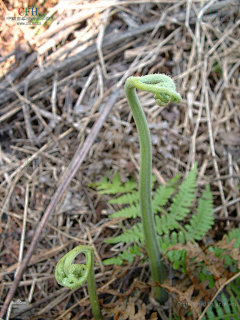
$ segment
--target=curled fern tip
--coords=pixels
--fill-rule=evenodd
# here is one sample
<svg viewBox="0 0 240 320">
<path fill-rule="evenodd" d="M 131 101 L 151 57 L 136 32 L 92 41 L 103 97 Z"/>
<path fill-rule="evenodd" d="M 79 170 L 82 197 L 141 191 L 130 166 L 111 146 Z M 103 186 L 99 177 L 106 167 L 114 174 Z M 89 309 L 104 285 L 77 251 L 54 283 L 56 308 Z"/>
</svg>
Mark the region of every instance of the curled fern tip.
<svg viewBox="0 0 240 320">
<path fill-rule="evenodd" d="M 91 257 L 93 249 L 89 246 L 78 246 L 69 252 L 61 258 L 56 267 L 55 274 L 56 281 L 61 285 L 67 287 L 71 289 L 75 289 L 81 286 L 87 281 L 89 273 L 91 266 Z M 86 264 L 73 264 L 74 259 L 81 253 L 84 253 L 86 257 Z"/>
</svg>

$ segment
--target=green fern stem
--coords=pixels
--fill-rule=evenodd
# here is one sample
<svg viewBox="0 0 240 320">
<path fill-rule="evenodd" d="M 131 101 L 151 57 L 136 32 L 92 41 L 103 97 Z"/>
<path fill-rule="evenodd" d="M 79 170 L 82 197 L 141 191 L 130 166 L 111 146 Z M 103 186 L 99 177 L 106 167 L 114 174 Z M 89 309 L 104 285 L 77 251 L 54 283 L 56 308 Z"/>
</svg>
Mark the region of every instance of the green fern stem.
<svg viewBox="0 0 240 320">
<path fill-rule="evenodd" d="M 103 320 L 102 314 L 101 314 L 99 302 L 97 294 L 94 273 L 94 251 L 92 247 L 87 245 L 81 245 L 76 247 L 70 251 L 60 259 L 56 267 L 55 272 L 55 277 L 57 282 L 61 285 L 72 289 L 76 289 L 88 281 L 88 288 L 92 310 L 95 320 Z M 74 259 L 81 253 L 85 254 L 86 258 L 86 264 L 73 264 Z"/>
<path fill-rule="evenodd" d="M 140 142 L 140 151 L 141 155 L 140 162 L 140 173 L 139 186 L 140 202 L 141 216 L 145 240 L 146 247 L 149 259 L 150 268 L 154 284 L 159 283 L 163 283 L 166 277 L 165 269 L 161 257 L 161 253 L 156 231 L 154 217 L 152 207 L 151 186 L 152 152 L 150 134 L 146 118 L 136 93 L 136 89 L 138 89 L 154 93 L 154 98 L 159 106 L 166 106 L 170 101 L 178 103 L 181 102 L 181 96 L 176 91 L 175 85 L 172 79 L 165 75 L 157 74 L 139 77 L 129 77 L 125 83 L 125 93 L 136 124 Z M 157 286 L 153 288 L 155 297 L 159 302 L 164 303 L 167 299 L 167 292 L 162 288 Z"/>
</svg>

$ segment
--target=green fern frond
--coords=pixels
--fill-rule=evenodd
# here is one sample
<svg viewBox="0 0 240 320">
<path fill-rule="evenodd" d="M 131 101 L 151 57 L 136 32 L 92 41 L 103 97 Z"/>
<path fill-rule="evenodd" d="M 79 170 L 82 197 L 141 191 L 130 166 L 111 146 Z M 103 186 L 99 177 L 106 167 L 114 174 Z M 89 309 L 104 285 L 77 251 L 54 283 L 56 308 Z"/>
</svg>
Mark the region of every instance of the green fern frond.
<svg viewBox="0 0 240 320">
<path fill-rule="evenodd" d="M 102 261 L 103 265 L 107 266 L 109 265 L 113 265 L 118 266 L 123 264 L 124 262 L 124 261 L 120 256 L 119 254 L 119 256 L 107 259 L 106 259 Z"/>
<path fill-rule="evenodd" d="M 105 176 L 101 182 L 94 183 L 100 195 L 101 194 L 112 194 L 125 193 L 133 191 L 137 186 L 136 182 L 135 182 L 132 180 L 130 180 L 123 185 L 121 181 L 119 173 L 116 173 L 116 174 L 113 179 L 112 182 L 109 182 L 107 177 Z"/>
<path fill-rule="evenodd" d="M 231 271 L 233 272 L 239 270 L 238 263 L 238 257 L 234 255 L 232 257 L 229 251 L 231 248 L 235 249 L 239 249 L 239 244 L 240 228 L 238 228 L 230 231 L 228 235 L 224 235 L 223 239 L 225 236 L 226 238 L 228 243 L 234 240 L 235 240 L 233 247 L 226 248 L 222 247 L 222 240 L 219 242 L 214 246 L 209 246 L 208 249 L 209 252 L 214 252 L 214 254 L 218 259 L 222 259 L 224 261 L 224 265 L 227 267 L 231 266 Z M 240 290 L 239 293 L 240 295 Z"/>
<path fill-rule="evenodd" d="M 240 298 L 240 277 L 238 277 L 235 281 L 230 283 L 230 288 L 233 293 L 232 292 L 232 296 L 233 294 L 238 301 Z"/>
<path fill-rule="evenodd" d="M 111 218 L 119 218 L 119 217 L 123 219 L 131 218 L 135 218 L 139 216 L 140 216 L 140 205 L 138 204 L 134 205 L 132 205 L 128 207 L 122 209 L 110 215 Z"/>
<path fill-rule="evenodd" d="M 135 182 L 133 185 L 133 181 L 130 180 L 124 184 L 124 192 L 119 189 L 117 193 L 125 193 L 127 194 L 123 194 L 123 195 L 109 201 L 110 204 L 114 204 L 125 205 L 129 204 L 130 205 L 134 203 L 138 203 L 139 201 L 139 192 L 133 189 L 137 188 Z M 156 183 L 156 178 L 153 174 L 152 177 L 152 189 L 154 186 L 155 181 Z M 119 179 L 118 177 L 117 183 L 119 183 Z M 107 187 L 106 183 L 105 185 L 104 183 L 104 187 Z M 128 192 L 132 192 L 130 193 L 126 193 Z"/>
<path fill-rule="evenodd" d="M 205 190 L 200 198 L 198 202 L 197 214 L 192 216 L 191 221 L 190 219 L 190 224 L 186 225 L 185 227 L 188 231 L 189 236 L 196 240 L 201 240 L 204 235 L 209 231 L 214 223 L 213 206 L 213 199 L 211 191 L 209 185 L 206 185 Z"/>
<path fill-rule="evenodd" d="M 156 215 L 155 217 L 156 227 L 157 234 L 161 236 L 163 234 L 168 234 L 169 232 L 169 231 L 173 230 L 178 227 L 178 225 L 174 219 L 173 219 L 169 216 L 163 216 L 165 215 L 160 216 Z"/>
<path fill-rule="evenodd" d="M 167 249 L 172 246 L 177 244 L 180 243 L 185 244 L 186 240 L 184 233 L 180 230 L 178 233 L 174 231 L 171 235 L 169 235 L 165 234 L 161 239 L 160 244 L 161 250 L 164 254 L 166 250 Z M 181 267 L 182 267 L 182 271 L 185 272 L 185 268 L 186 250 L 170 250 L 172 251 L 168 251 L 166 255 L 168 258 L 173 264 L 173 269 L 175 270 Z"/>
<path fill-rule="evenodd" d="M 126 192 L 124 193 L 135 191 L 133 190 L 137 188 L 137 183 L 135 181 L 131 180 L 128 181 L 124 184 L 123 191 L 118 191 L 122 193 L 123 193 Z"/>
<path fill-rule="evenodd" d="M 180 268 L 181 268 L 182 272 L 185 273 L 187 272 L 185 265 L 185 262 L 187 254 L 186 250 L 172 250 L 168 252 L 167 251 L 167 256 L 169 260 L 173 263 L 172 266 L 173 269 L 176 270 Z"/>
<path fill-rule="evenodd" d="M 232 295 L 231 297 L 230 295 L 230 299 L 222 292 L 220 296 L 220 301 L 214 300 L 214 303 L 208 307 L 206 314 L 207 315 L 202 318 L 202 320 L 223 320 L 221 319 L 228 320 L 239 320 L 240 308 L 239 304 L 237 302 Z"/>
<path fill-rule="evenodd" d="M 177 189 L 171 186 L 159 186 L 156 191 L 154 195 L 152 205 L 153 203 L 153 212 L 156 213 L 160 211 L 160 208 L 164 206 L 167 202 L 171 196 L 176 190 Z"/>
<path fill-rule="evenodd" d="M 226 287 L 228 293 L 229 293 L 230 297 L 229 297 L 223 292 L 221 292 L 213 302 L 212 304 L 208 305 L 208 307 L 206 313 L 201 319 L 204 320 L 239 320 L 240 308 L 239 302 L 240 292 L 240 278 L 237 278 Z M 192 318 L 192 311 L 190 311 L 184 316 L 187 318 Z M 175 317 L 170 319 L 172 320 L 180 320 L 179 316 L 175 314 L 172 315 Z M 202 305 L 203 309 L 205 308 L 206 304 L 203 300 L 202 302 L 199 302 L 199 305 Z M 233 291 L 233 287 L 237 287 L 237 292 L 231 292 Z"/>
<path fill-rule="evenodd" d="M 228 233 L 230 234 L 226 236 L 228 241 L 229 242 L 233 240 L 234 239 L 236 239 L 236 242 L 234 244 L 234 248 L 239 248 L 240 244 L 240 228 L 237 228 L 232 230 Z"/>
<path fill-rule="evenodd" d="M 96 188 L 100 185 L 102 184 L 104 185 L 108 183 L 108 176 L 109 172 L 108 171 L 101 181 L 88 183 L 87 186 L 92 188 Z"/>
<path fill-rule="evenodd" d="M 178 175 L 170 180 L 166 185 L 162 185 L 157 188 L 154 194 L 153 201 L 153 212 L 156 213 L 159 211 L 162 206 L 166 205 L 167 202 L 171 196 L 176 190 L 177 186 L 177 182 L 178 182 L 180 178 L 180 174 L 178 174 Z"/>
<path fill-rule="evenodd" d="M 140 241 L 142 244 L 144 240 L 142 225 L 141 223 L 138 223 L 131 228 L 132 229 L 127 229 L 120 235 L 116 237 L 105 240 L 106 243 L 111 243 L 111 244 L 123 242 L 124 243 L 132 243 Z"/>
<path fill-rule="evenodd" d="M 185 230 L 179 222 L 183 220 L 189 212 L 194 201 L 195 195 L 197 165 L 195 164 L 193 168 L 179 187 L 178 186 L 180 175 L 178 175 L 165 185 L 157 188 L 153 198 L 153 207 L 155 215 L 157 235 L 162 238 L 160 242 L 161 249 L 163 253 L 171 246 L 178 243 L 185 243 L 189 239 L 192 241 L 201 239 L 211 227 L 213 223 L 213 218 L 212 197 L 210 187 L 206 185 L 206 189 L 198 202 L 197 213 L 191 219 Z M 110 204 L 130 205 L 110 215 L 111 218 L 120 218 L 124 219 L 140 217 L 139 193 L 135 190 L 136 184 L 133 184 L 132 181 L 122 185 L 119 174 L 117 174 L 110 184 L 106 178 L 98 186 L 104 193 L 121 193 L 124 194 L 110 201 Z M 128 229 L 122 227 L 123 233 L 117 237 L 106 240 L 106 242 L 114 244 L 119 242 L 128 243 L 133 243 L 140 242 L 143 246 L 144 238 L 141 222 Z M 166 253 L 171 262 L 173 262 L 173 268 L 176 269 L 180 267 L 184 268 L 184 263 L 186 256 L 186 250 L 171 250 Z M 125 260 L 130 261 L 128 257 L 132 249 L 129 248 L 124 259 L 122 255 L 115 258 L 107 259 L 106 263 L 111 264 L 120 265 Z M 178 192 L 173 198 L 172 203 L 168 212 L 164 210 L 164 207 L 176 191 L 178 187 Z M 157 215 L 156 212 L 162 212 L 161 216 Z M 234 233 L 230 238 L 233 238 L 237 235 Z M 104 189 L 108 188 L 107 192 Z"/>
<path fill-rule="evenodd" d="M 196 179 L 197 165 L 195 162 L 193 169 L 191 170 L 186 178 L 181 185 L 180 185 L 178 194 L 173 198 L 173 201 L 170 207 L 170 216 L 171 216 L 178 221 L 180 221 L 184 220 L 187 215 L 190 211 L 190 209 L 193 204 L 193 202 L 195 197 Z"/>
<path fill-rule="evenodd" d="M 161 249 L 163 253 L 165 252 L 168 247 L 169 249 L 169 247 L 177 244 L 180 243 L 184 244 L 186 241 L 184 233 L 181 231 L 178 232 L 178 233 L 174 231 L 170 234 L 172 235 L 166 234 L 162 237 L 161 238 Z"/>
<path fill-rule="evenodd" d="M 141 253 L 141 248 L 137 245 L 135 243 L 135 245 L 128 248 L 128 250 L 124 250 L 121 254 L 116 257 L 104 260 L 103 263 L 105 266 L 108 265 L 121 265 L 127 260 L 130 265 L 134 260 L 137 255 L 138 256 L 142 257 L 144 256 L 142 252 Z"/>
<path fill-rule="evenodd" d="M 126 204 L 130 205 L 134 203 L 138 203 L 139 201 L 139 193 L 137 191 L 133 191 L 135 192 L 125 194 L 109 201 L 110 204 L 117 204 L 122 205 Z"/>
<path fill-rule="evenodd" d="M 138 203 L 139 201 L 139 193 L 136 191 L 132 191 L 131 193 L 127 193 L 123 195 L 109 201 L 110 204 L 115 204 L 124 205 L 136 203 L 136 205 L 125 208 L 112 214 L 111 217 L 114 218 L 120 217 L 123 218 L 135 218 L 140 215 L 140 208 Z M 176 183 L 179 179 L 180 175 L 178 175 L 172 179 L 171 180 L 166 186 L 162 186 L 158 187 L 154 195 L 153 202 L 153 210 L 155 213 L 158 212 L 160 207 L 165 205 L 166 203 L 169 199 L 171 195 L 175 192 L 176 188 Z"/>
</svg>

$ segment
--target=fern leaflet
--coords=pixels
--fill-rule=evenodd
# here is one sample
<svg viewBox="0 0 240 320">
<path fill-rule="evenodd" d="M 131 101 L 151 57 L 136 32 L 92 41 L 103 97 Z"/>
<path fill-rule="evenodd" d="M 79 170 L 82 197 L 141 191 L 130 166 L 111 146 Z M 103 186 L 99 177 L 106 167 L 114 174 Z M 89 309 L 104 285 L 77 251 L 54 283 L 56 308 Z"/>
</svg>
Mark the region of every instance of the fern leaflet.
<svg viewBox="0 0 240 320">
<path fill-rule="evenodd" d="M 186 240 L 185 241 L 185 236 L 183 232 L 179 231 L 178 233 L 174 231 L 170 236 L 166 234 L 162 237 L 161 238 L 160 244 L 161 250 L 164 254 L 166 250 L 167 249 L 172 246 L 177 244 L 180 243 L 184 244 Z M 170 250 L 172 251 L 168 251 L 166 255 L 168 258 L 173 264 L 173 269 L 177 269 L 182 266 L 184 272 L 186 271 L 185 268 L 186 250 Z"/>
<path fill-rule="evenodd" d="M 141 253 L 141 249 L 138 245 L 134 244 L 134 246 L 129 247 L 128 250 L 124 250 L 123 252 L 116 257 L 104 260 L 103 263 L 105 265 L 121 265 L 126 261 L 131 264 L 134 260 L 136 256 L 144 257 L 142 256 L 144 256 L 142 252 Z"/>
<path fill-rule="evenodd" d="M 170 216 L 177 220 L 177 221 L 181 221 L 184 220 L 188 213 L 189 213 L 195 197 L 194 192 L 195 194 L 196 182 L 196 177 L 197 165 L 196 162 L 193 168 L 188 175 L 179 188 L 179 193 L 173 198 L 173 202 L 170 207 Z"/>
<path fill-rule="evenodd" d="M 138 204 L 134 205 L 134 204 L 130 206 L 122 209 L 122 210 L 116 212 L 112 214 L 111 213 L 111 218 L 117 218 L 119 217 L 124 219 L 131 218 L 135 218 L 139 216 L 140 216 L 140 205 Z"/>
<path fill-rule="evenodd" d="M 178 225 L 174 219 L 173 219 L 169 216 L 164 216 L 166 215 L 160 216 L 156 215 L 155 217 L 156 227 L 157 234 L 161 236 L 163 234 L 168 234 L 169 232 L 170 231 L 176 228 L 177 228 Z"/>
<path fill-rule="evenodd" d="M 135 188 L 136 190 L 137 184 L 132 180 L 130 180 L 123 186 L 121 181 L 119 173 L 117 173 L 114 177 L 112 181 L 113 182 L 109 182 L 107 177 L 105 176 L 101 182 L 93 183 L 95 184 L 90 184 L 90 186 L 96 186 L 99 193 L 100 194 L 112 194 L 123 193 L 132 192 Z"/>
<path fill-rule="evenodd" d="M 116 237 L 105 240 L 106 243 L 121 243 L 119 242 L 127 243 L 131 243 L 141 241 L 139 242 L 143 243 L 144 239 L 142 227 L 142 223 L 138 223 L 131 228 L 133 229 L 129 229 L 125 230 L 125 232 L 120 235 Z"/>
<path fill-rule="evenodd" d="M 190 221 L 190 224 L 185 226 L 188 231 L 190 237 L 191 237 L 196 240 L 201 240 L 203 236 L 207 233 L 214 223 L 213 208 L 213 201 L 212 194 L 210 190 L 210 186 L 208 185 L 207 184 L 204 192 L 198 203 L 197 214 L 192 217 Z"/>
<path fill-rule="evenodd" d="M 109 201 L 110 204 L 120 204 L 118 205 L 128 204 L 130 205 L 134 203 L 138 203 L 139 201 L 139 194 L 136 190 L 136 192 L 128 193 L 118 197 Z"/>
<path fill-rule="evenodd" d="M 154 195 L 153 202 L 152 201 L 153 207 L 153 212 L 155 213 L 159 212 L 161 207 L 165 205 L 173 193 L 175 192 L 176 188 L 175 188 L 171 186 L 159 186 L 156 191 Z"/>
<path fill-rule="evenodd" d="M 234 244 L 234 248 L 239 248 L 240 244 L 240 228 L 235 228 L 237 229 L 234 229 L 230 231 L 228 236 L 227 237 L 228 242 L 233 241 L 231 240 L 236 239 L 236 242 Z"/>
<path fill-rule="evenodd" d="M 221 319 L 228 320 L 239 320 L 240 309 L 239 305 L 236 301 L 233 296 L 230 296 L 230 299 L 222 292 L 220 296 L 221 300 L 220 302 L 214 300 L 214 304 L 209 306 L 206 312 L 207 317 L 203 316 L 202 320 L 223 320 Z"/>
</svg>

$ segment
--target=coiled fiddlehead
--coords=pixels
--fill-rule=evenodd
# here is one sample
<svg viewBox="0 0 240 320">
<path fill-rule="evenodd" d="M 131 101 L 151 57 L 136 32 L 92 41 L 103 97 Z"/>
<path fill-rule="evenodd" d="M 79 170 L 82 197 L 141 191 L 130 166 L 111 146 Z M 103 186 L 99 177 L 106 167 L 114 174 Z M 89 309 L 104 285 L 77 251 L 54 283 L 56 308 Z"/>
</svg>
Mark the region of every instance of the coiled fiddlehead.
<svg viewBox="0 0 240 320">
<path fill-rule="evenodd" d="M 126 81 L 125 88 L 136 88 L 145 91 L 155 93 L 154 98 L 159 106 L 166 106 L 169 102 L 180 103 L 182 99 L 180 94 L 176 91 L 176 87 L 174 82 L 169 76 L 162 74 L 151 74 L 153 75 L 148 75 L 140 77 L 129 77 Z"/>
<path fill-rule="evenodd" d="M 140 171 L 139 188 L 140 200 L 141 216 L 146 246 L 152 277 L 155 284 L 164 282 L 166 275 L 164 266 L 161 260 L 161 254 L 156 232 L 153 212 L 152 208 L 151 187 L 151 178 L 152 156 L 150 133 L 144 113 L 136 93 L 136 89 L 138 89 L 154 93 L 154 97 L 158 106 L 165 106 L 170 102 L 181 103 L 181 97 L 179 93 L 177 93 L 175 85 L 171 78 L 162 74 L 154 74 L 140 77 L 129 77 L 125 83 L 125 93 L 134 118 L 139 136 L 141 157 L 140 164 Z M 161 303 L 165 302 L 167 298 L 167 292 L 160 287 L 156 286 L 153 288 L 155 297 Z"/>
<path fill-rule="evenodd" d="M 93 315 L 96 320 L 103 320 L 100 309 L 99 302 L 96 290 L 96 286 L 94 276 L 94 251 L 92 247 L 87 245 L 81 245 L 76 247 L 63 256 L 57 264 L 55 271 L 55 277 L 57 282 L 61 285 L 72 289 L 76 289 L 88 281 L 88 287 L 90 299 Z M 73 264 L 74 259 L 81 253 L 85 254 L 86 258 L 86 264 Z"/>
</svg>

